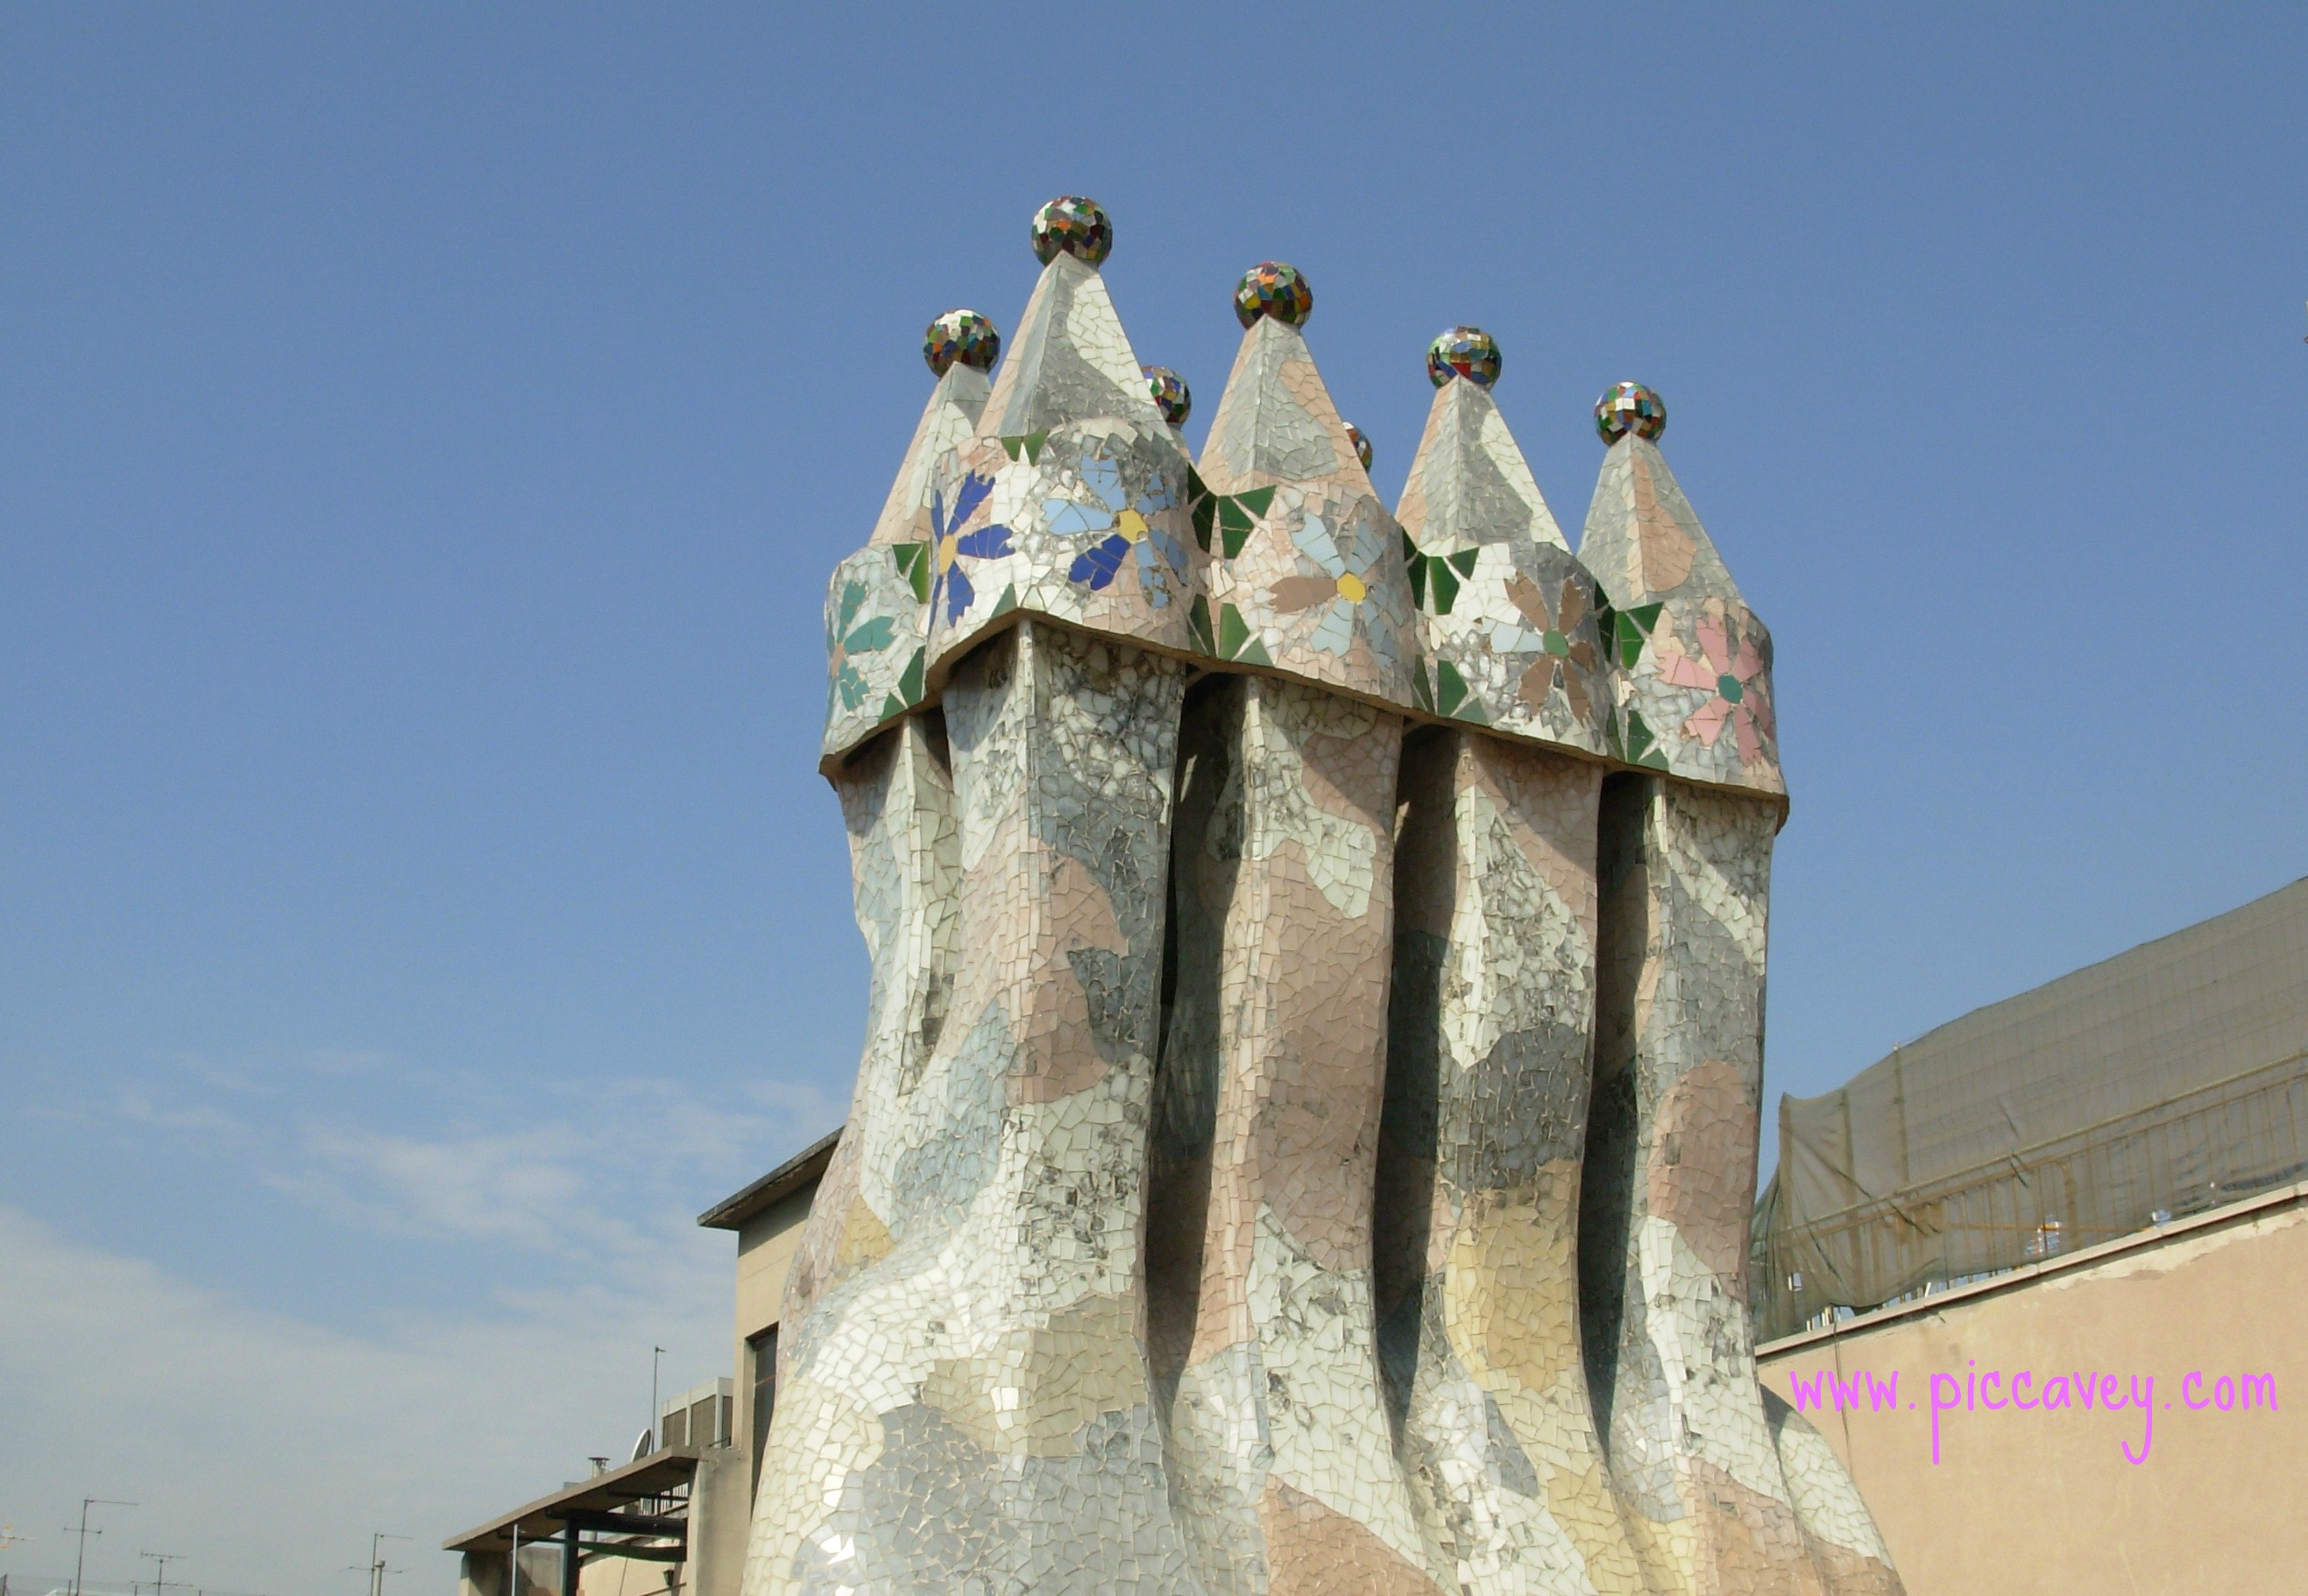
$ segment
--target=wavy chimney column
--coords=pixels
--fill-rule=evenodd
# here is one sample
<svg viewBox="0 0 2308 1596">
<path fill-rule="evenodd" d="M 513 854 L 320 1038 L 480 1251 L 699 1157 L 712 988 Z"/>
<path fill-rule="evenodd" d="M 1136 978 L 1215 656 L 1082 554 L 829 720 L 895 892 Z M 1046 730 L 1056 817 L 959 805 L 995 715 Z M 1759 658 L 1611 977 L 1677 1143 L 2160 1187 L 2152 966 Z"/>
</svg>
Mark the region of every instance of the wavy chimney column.
<svg viewBox="0 0 2308 1596">
<path fill-rule="evenodd" d="M 1785 810 L 1770 697 L 1770 645 L 1656 447 L 1665 409 L 1649 390 L 1623 383 L 1597 409 L 1608 449 L 1580 552 L 1617 607 L 1620 679 L 1613 730 L 1627 761 L 1642 768 L 1606 784 L 1600 828 L 1601 949 L 1595 1094 L 1580 1242 L 1591 1372 L 1607 1410 L 1610 1472 L 1648 1560 L 1670 1588 L 1709 1593 L 1897 1590 L 1879 1545 L 1845 1546 L 1866 1514 L 1850 1481 L 1809 1470 L 1803 1505 L 1790 1486 L 1755 1371 L 1744 1276 L 1760 1117 L 1770 851 Z M 1814 1540 L 1852 1553 L 1830 1571 L 1812 1555 Z"/>
<path fill-rule="evenodd" d="M 849 1115 L 812 1207 L 781 1305 L 780 1324 L 798 1327 L 821 1292 L 857 1257 L 843 1241 L 854 1223 L 875 1229 L 875 1203 L 860 1196 L 861 1158 L 870 1146 L 887 1165 L 902 1140 L 926 1135 L 923 1126 L 896 1127 L 941 1028 L 952 982 L 958 854 L 943 716 L 934 710 L 874 730 L 920 699 L 926 627 L 926 534 L 941 476 L 951 476 L 982 410 L 1001 339 L 991 323 L 973 311 L 952 310 L 929 324 L 924 356 L 937 379 L 866 545 L 839 567 L 827 596 L 828 710 L 823 751 L 849 838 L 856 914 L 872 961 L 866 1033 Z M 790 1334 L 781 1342 L 781 1383 L 796 1343 Z"/>
<path fill-rule="evenodd" d="M 1413 639 L 1398 531 L 1376 498 L 1297 329 L 1312 300 L 1295 271 L 1270 263 L 1248 276 L 1236 300 L 1247 330 L 1206 448 L 1199 486 L 1219 507 L 1203 515 L 1217 648 L 1229 657 L 1298 677 L 1241 676 L 1204 691 L 1188 732 L 1191 833 L 1182 830 L 1176 852 L 1177 974 L 1154 1161 L 1170 1180 L 1153 1198 L 1162 1214 L 1201 1196 L 1200 1238 L 1162 1235 L 1162 1257 L 1190 1257 L 1198 1266 L 1191 1308 L 1158 1291 L 1158 1388 L 1167 1395 L 1170 1480 L 1205 1591 L 1429 1592 L 1435 1589 L 1383 1414 L 1371 1298 L 1371 1203 L 1383 1077 L 1399 715 L 1350 696 L 1399 699 Z"/>
<path fill-rule="evenodd" d="M 931 1048 L 904 1050 L 893 1088 L 861 1086 L 856 1179 L 829 1275 L 796 1326 L 763 1470 L 746 1571 L 746 1596 L 1094 1589 L 1148 1596 L 1195 1590 L 1175 1527 L 1147 1374 L 1140 1290 L 1146 1132 L 1159 1021 L 1171 799 L 1185 665 L 1175 657 L 1053 622 L 1021 605 L 999 562 L 1055 538 L 1143 540 L 1149 523 L 1118 514 L 1160 493 L 1182 501 L 1185 466 L 1167 437 L 1094 268 L 1106 243 L 1102 216 L 1059 203 L 1037 219 L 1046 268 L 972 439 L 932 491 L 926 690 L 940 693 L 951 768 L 954 906 L 951 991 Z"/>
<path fill-rule="evenodd" d="M 1422 618 L 1451 714 L 1468 725 L 1419 731 L 1406 750 L 1377 1265 L 1382 1333 L 1400 1440 L 1431 1540 L 1465 1592 L 1639 1592 L 1645 1587 L 1606 1473 L 1580 1359 L 1576 1247 L 1594 1003 L 1595 871 L 1603 669 L 1591 582 L 1572 558 L 1488 390 L 1500 361 L 1488 336 L 1462 327 L 1437 340 L 1429 365 L 1438 389 L 1399 514 L 1419 565 Z M 1546 738 L 1554 748 L 1486 734 L 1493 725 Z"/>
</svg>

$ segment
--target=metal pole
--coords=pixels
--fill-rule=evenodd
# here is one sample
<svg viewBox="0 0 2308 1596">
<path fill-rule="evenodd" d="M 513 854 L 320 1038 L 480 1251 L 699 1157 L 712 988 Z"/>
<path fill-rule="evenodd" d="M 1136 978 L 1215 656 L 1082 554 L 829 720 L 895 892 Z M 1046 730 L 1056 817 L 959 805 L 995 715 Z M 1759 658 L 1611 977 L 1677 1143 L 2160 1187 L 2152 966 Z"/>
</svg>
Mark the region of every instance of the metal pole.
<svg viewBox="0 0 2308 1596">
<path fill-rule="evenodd" d="M 562 1596 L 578 1596 L 580 1560 L 580 1532 L 576 1519 L 573 1516 L 564 1522 L 564 1540 L 562 1575 Z"/>
<path fill-rule="evenodd" d="M 387 1532 L 374 1532 L 372 1543 L 372 1596 L 383 1596 L 384 1576 L 389 1572 L 403 1572 L 389 1570 L 379 1549 L 382 1539 L 411 1539 L 411 1537 Z"/>
<path fill-rule="evenodd" d="M 168 1582 L 166 1581 L 166 1566 L 168 1562 L 185 1560 L 180 1554 L 154 1553 L 141 1550 L 138 1557 L 153 1560 L 156 1564 L 156 1576 L 153 1586 L 153 1596 L 165 1596 Z"/>
<path fill-rule="evenodd" d="M 79 1542 L 73 1588 L 73 1596 L 81 1596 L 84 1566 L 85 1542 L 89 1533 L 88 1522 L 89 1509 L 95 1505 L 116 1505 L 135 1507 L 138 1504 L 116 1499 L 96 1498 L 82 1498 L 80 1523 L 78 1532 Z M 94 1532 L 100 1536 L 103 1532 L 99 1529 Z"/>
<path fill-rule="evenodd" d="M 652 1397 L 649 1428 L 651 1437 L 651 1452 L 659 1449 L 661 1443 L 659 1429 L 661 1414 L 659 1387 L 659 1361 L 666 1350 L 660 1346 L 653 1346 L 652 1369 Z"/>
</svg>

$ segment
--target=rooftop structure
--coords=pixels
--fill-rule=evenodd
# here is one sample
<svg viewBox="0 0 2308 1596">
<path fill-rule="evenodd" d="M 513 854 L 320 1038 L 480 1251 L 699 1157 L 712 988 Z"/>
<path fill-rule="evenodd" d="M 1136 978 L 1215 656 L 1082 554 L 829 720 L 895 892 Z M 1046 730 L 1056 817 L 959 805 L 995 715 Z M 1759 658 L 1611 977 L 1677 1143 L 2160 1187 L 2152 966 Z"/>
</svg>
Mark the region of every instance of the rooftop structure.
<svg viewBox="0 0 2308 1596">
<path fill-rule="evenodd" d="M 1821 1315 L 1862 1310 L 2094 1246 L 2301 1179 L 2308 1162 L 2308 880 L 1951 1021 L 1900 1047 L 1830 1094 L 1779 1102 L 1779 1164 L 1754 1218 L 1756 1309 L 1767 1335 L 1789 1334 Z"/>
<path fill-rule="evenodd" d="M 1115 234 L 1102 208 L 1067 196 L 1034 219 L 1041 276 L 982 398 L 943 373 L 869 543 L 837 568 L 828 597 L 829 705 L 821 765 L 840 797 L 873 981 L 856 1097 L 797 1249 L 779 1322 L 778 1390 L 753 1521 L 747 1594 L 1032 1591 L 1144 1592 L 1896 1592 L 1899 1581 L 1848 1474 L 1804 1421 L 1762 1396 L 1744 1282 L 1759 1114 L 1769 855 L 1785 813 L 1770 642 L 1664 459 L 1658 396 L 1623 383 L 1597 408 L 1606 450 L 1579 552 L 1569 547 L 1496 405 L 1501 351 L 1479 328 L 1453 327 L 1427 352 L 1434 405 L 1401 505 L 1389 511 L 1316 366 L 1306 275 L 1267 261 L 1236 286 L 1243 339 L 1199 460 L 1185 452 L 1184 382 L 1141 367 L 1099 274 Z"/>
</svg>

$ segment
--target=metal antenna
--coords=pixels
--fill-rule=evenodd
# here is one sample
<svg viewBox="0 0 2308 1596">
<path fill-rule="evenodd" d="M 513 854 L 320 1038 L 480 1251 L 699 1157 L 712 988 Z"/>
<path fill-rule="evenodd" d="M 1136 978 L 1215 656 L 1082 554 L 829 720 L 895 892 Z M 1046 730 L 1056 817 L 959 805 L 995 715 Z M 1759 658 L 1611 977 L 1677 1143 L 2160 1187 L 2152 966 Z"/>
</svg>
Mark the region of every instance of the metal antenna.
<svg viewBox="0 0 2308 1596">
<path fill-rule="evenodd" d="M 661 1416 L 659 1389 L 659 1362 L 667 1349 L 653 1345 L 652 1368 L 652 1396 L 650 1426 L 653 1442 L 652 1450 L 658 1449 L 663 1444 L 659 1429 Z"/>
<path fill-rule="evenodd" d="M 182 1555 L 139 1550 L 138 1557 L 156 1561 L 156 1576 L 153 1585 L 154 1596 L 164 1596 L 168 1582 L 165 1579 L 166 1566 L 168 1562 L 185 1560 Z M 180 1586 L 185 1583 L 177 1582 Z"/>
<path fill-rule="evenodd" d="M 371 1559 L 372 1586 L 371 1596 L 383 1596 L 384 1576 L 389 1573 L 407 1572 L 405 1569 L 389 1569 L 379 1550 L 382 1540 L 388 1539 L 411 1540 L 413 1537 L 388 1532 L 373 1532 Z"/>
<path fill-rule="evenodd" d="M 79 1545 L 72 1589 L 73 1596 L 81 1596 L 86 1539 L 91 1532 L 99 1536 L 103 1533 L 101 1527 L 91 1532 L 88 1523 L 89 1511 L 93 1506 L 108 1505 L 135 1507 L 140 1504 L 116 1499 L 82 1497 L 78 1530 Z M 73 1526 L 64 1526 L 65 1532 L 73 1532 Z"/>
</svg>

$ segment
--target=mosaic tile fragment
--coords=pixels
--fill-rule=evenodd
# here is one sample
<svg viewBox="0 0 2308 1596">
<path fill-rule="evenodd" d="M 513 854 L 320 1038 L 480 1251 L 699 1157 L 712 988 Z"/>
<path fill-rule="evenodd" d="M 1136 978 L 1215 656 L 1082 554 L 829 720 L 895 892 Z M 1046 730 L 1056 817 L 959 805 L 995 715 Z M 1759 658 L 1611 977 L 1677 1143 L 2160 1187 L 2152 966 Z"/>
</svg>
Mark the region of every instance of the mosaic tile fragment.
<svg viewBox="0 0 2308 1596">
<path fill-rule="evenodd" d="M 995 384 L 954 346 L 868 546 L 838 567 L 825 611 L 830 702 L 822 765 L 841 795 L 874 979 L 856 1102 L 788 1282 L 781 1387 L 746 1568 L 745 1596 L 1063 1591 L 1266 1595 L 1899 1592 L 1868 1513 L 1830 1451 L 1755 1381 L 1741 1273 L 1761 1088 L 1763 932 L 1772 833 L 1784 816 L 1764 635 L 1657 450 L 1664 406 L 1626 384 L 1598 408 L 1609 452 L 1575 560 L 1490 396 L 1497 346 L 1470 328 L 1436 341 L 1434 401 L 1396 521 L 1370 492 L 1367 444 L 1339 418 L 1299 331 L 1312 301 L 1296 272 L 1270 263 L 1244 280 L 1244 338 L 1199 468 L 1178 435 L 1186 397 L 1138 365 L 1098 273 L 1111 224 L 1087 202 L 1060 202 L 1036 222 L 1045 269 Z"/>
<path fill-rule="evenodd" d="M 1036 257 L 1046 266 L 1061 253 L 1075 257 L 1092 268 L 1101 265 L 1112 249 L 1112 222 L 1104 209 L 1094 201 L 1081 196 L 1062 196 L 1047 202 L 1037 211 L 1030 230 Z"/>
<path fill-rule="evenodd" d="M 1461 325 L 1449 329 L 1431 342 L 1426 355 L 1427 372 L 1434 385 L 1439 389 L 1456 377 L 1486 389 L 1496 381 L 1502 368 L 1502 356 L 1494 339 L 1479 328 Z"/>
<path fill-rule="evenodd" d="M 1653 442 L 1662 435 L 1666 418 L 1665 404 L 1655 391 L 1635 382 L 1620 382 L 1606 391 L 1595 407 L 1596 429 L 1607 447 L 1631 433 Z"/>
<path fill-rule="evenodd" d="M 1601 630 L 1607 620 L 1592 578 L 1572 556 L 1486 384 L 1452 380 L 1439 386 L 1399 510 L 1422 648 L 1422 664 L 1412 688 L 1417 706 L 1434 715 L 1493 728 L 1499 733 L 1596 756 L 1604 755 L 1613 678 Z"/>
<path fill-rule="evenodd" d="M 930 323 L 925 336 L 924 356 L 934 375 L 942 377 L 957 362 L 983 373 L 990 372 L 999 357 L 1001 335 L 989 320 L 973 310 L 957 309 L 943 313 Z"/>
<path fill-rule="evenodd" d="M 1295 267 L 1284 262 L 1264 262 L 1245 273 L 1238 284 L 1233 299 L 1237 318 L 1246 330 L 1262 317 L 1269 317 L 1290 326 L 1302 326 L 1311 313 L 1313 303 L 1310 287 Z"/>
<path fill-rule="evenodd" d="M 1330 1560 L 1348 1549 L 1402 1590 L 1434 1591 L 1407 1480 L 1382 1415 L 1370 1289 L 1372 1180 L 1382 1089 L 1399 717 L 1297 682 L 1254 677 L 1223 679 L 1201 698 L 1184 737 L 1192 764 L 1174 867 L 1177 983 L 1156 1100 L 1158 1197 L 1185 1211 L 1156 1223 L 1155 1374 L 1167 1407 L 1170 1482 L 1203 1590 L 1346 1589 Z"/>
<path fill-rule="evenodd" d="M 745 1580 L 746 1593 L 1044 1589 L 1095 1567 L 1097 1589 L 1144 1593 L 1191 1590 L 1168 1499 L 1136 1309 L 1145 1137 L 1158 1016 L 1171 787 L 1184 669 L 1175 662 L 1029 620 L 971 655 L 954 674 L 943 700 L 952 783 L 951 986 L 931 1043 L 912 1025 L 876 1025 L 871 1086 L 862 1080 L 854 1189 L 837 1243 L 810 1237 L 814 1297 L 789 1329 L 778 1412 L 765 1458 Z M 869 840 L 890 812 L 886 785 L 851 803 Z M 868 896 L 887 922 L 886 872 L 860 868 L 862 921 Z"/>
<path fill-rule="evenodd" d="M 1596 819 L 1601 766 L 1468 731 L 1429 727 L 1405 745 L 1387 1082 L 1377 1203 L 1376 1300 L 1390 1401 L 1429 1542 L 1465 1592 L 1641 1590 L 1641 1566 L 1608 1484 L 1580 1353 L 1575 1242 L 1593 1012 Z"/>
<path fill-rule="evenodd" d="M 1399 527 L 1377 498 L 1298 328 L 1272 315 L 1259 315 L 1244 333 L 1197 471 L 1207 493 L 1228 502 L 1215 518 L 1207 579 L 1220 656 L 1393 704 L 1410 704 L 1417 641 Z"/>
<path fill-rule="evenodd" d="M 1606 731 L 1614 758 L 1697 781 L 1748 789 L 1784 799 L 1785 787 L 1778 764 L 1770 634 L 1749 608 L 1655 442 L 1637 429 L 1622 434 L 1607 450 L 1582 533 L 1579 556 L 1614 609 L 1619 666 Z"/>
</svg>

